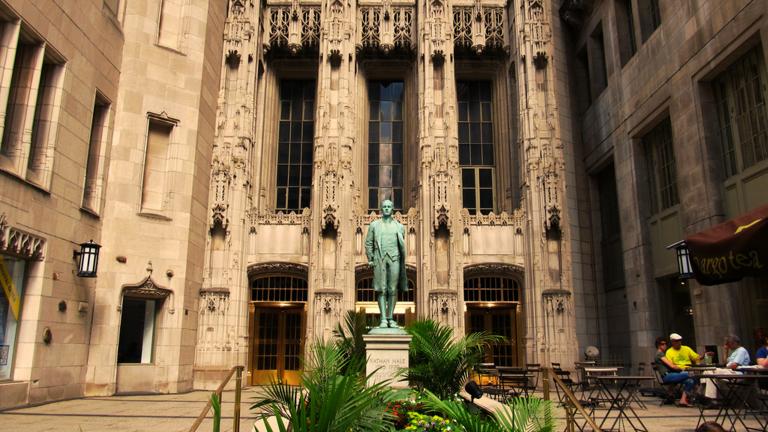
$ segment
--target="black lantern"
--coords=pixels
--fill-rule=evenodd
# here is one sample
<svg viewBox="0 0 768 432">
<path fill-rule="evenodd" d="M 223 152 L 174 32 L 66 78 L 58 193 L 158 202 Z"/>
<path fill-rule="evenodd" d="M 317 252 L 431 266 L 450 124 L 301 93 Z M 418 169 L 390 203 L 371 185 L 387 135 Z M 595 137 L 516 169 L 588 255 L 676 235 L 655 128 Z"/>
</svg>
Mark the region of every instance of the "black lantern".
<svg viewBox="0 0 768 432">
<path fill-rule="evenodd" d="M 684 240 L 682 240 L 667 246 L 667 249 L 675 248 L 677 265 L 679 274 L 679 278 L 683 279 L 687 279 L 693 277 L 693 271 L 692 266 L 690 260 L 690 253 Z"/>
<path fill-rule="evenodd" d="M 73 259 L 79 256 L 78 269 L 77 275 L 80 277 L 96 277 L 97 275 L 98 264 L 100 245 L 91 240 L 87 242 L 80 244 L 80 251 L 73 251 Z"/>
</svg>

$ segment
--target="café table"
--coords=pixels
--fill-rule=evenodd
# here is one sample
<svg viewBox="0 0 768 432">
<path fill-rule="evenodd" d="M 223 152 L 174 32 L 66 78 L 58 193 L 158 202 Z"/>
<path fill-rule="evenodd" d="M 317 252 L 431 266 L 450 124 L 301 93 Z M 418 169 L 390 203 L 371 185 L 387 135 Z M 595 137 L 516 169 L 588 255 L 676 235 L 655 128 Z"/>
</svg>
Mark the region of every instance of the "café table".
<svg viewBox="0 0 768 432">
<path fill-rule="evenodd" d="M 583 395 L 582 400 L 591 401 L 598 404 L 604 402 L 608 402 L 608 397 L 604 393 L 602 388 L 596 380 L 598 377 L 605 376 L 614 377 L 612 376 L 617 376 L 619 371 L 622 367 L 587 366 L 583 368 L 584 374 L 583 376 L 584 382 L 581 383 L 582 395 Z"/>
<path fill-rule="evenodd" d="M 608 398 L 609 406 L 600 423 L 601 430 L 626 430 L 625 423 L 635 431 L 648 432 L 648 430 L 632 407 L 631 404 L 635 394 L 640 387 L 641 382 L 654 380 L 654 377 L 646 376 L 602 376 L 595 377 L 602 388 L 604 393 Z M 612 421 L 609 427 L 605 427 L 607 423 Z M 615 418 L 610 414 L 616 412 Z M 618 423 L 620 429 L 615 429 Z"/>
<path fill-rule="evenodd" d="M 764 409 L 749 409 L 749 402 L 752 398 L 756 401 L 758 380 L 765 379 L 765 374 L 755 373 L 736 374 L 711 374 L 705 375 L 717 389 L 720 406 L 716 415 L 714 421 L 721 424 L 730 431 L 742 430 L 753 431 L 768 431 L 768 418 L 766 418 Z M 706 407 L 700 406 L 700 414 L 697 426 L 707 420 L 704 412 Z M 753 419 L 758 426 L 753 425 L 749 418 Z"/>
</svg>

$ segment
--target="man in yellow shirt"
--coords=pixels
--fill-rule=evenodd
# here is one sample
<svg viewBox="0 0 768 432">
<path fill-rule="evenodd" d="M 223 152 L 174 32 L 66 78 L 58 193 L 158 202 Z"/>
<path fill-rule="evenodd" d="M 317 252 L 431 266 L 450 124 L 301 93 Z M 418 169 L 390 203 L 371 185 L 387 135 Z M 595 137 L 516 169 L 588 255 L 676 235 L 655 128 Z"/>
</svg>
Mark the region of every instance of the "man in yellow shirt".
<svg viewBox="0 0 768 432">
<path fill-rule="evenodd" d="M 671 361 L 674 365 L 682 370 L 688 369 L 691 365 L 698 364 L 701 358 L 702 357 L 689 347 L 682 344 L 682 336 L 676 333 L 671 333 L 669 339 L 672 345 L 666 352 L 665 357 Z"/>
</svg>

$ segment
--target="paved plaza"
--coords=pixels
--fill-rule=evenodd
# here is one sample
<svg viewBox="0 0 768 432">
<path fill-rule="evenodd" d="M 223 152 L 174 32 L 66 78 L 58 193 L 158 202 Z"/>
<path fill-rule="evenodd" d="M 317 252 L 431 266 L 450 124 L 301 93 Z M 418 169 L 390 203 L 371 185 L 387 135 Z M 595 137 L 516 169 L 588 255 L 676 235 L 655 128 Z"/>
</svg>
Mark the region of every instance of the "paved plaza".
<svg viewBox="0 0 768 432">
<path fill-rule="evenodd" d="M 162 395 L 139 395 L 85 398 L 51 403 L 39 406 L 7 410 L 0 413 L 0 431 L 47 432 L 86 432 L 93 431 L 130 432 L 177 432 L 188 431 L 205 404 L 210 392 L 196 391 L 184 394 Z M 646 398 L 648 409 L 638 411 L 649 431 L 668 431 L 673 432 L 694 431 L 700 411 L 694 408 L 681 408 L 670 406 L 659 407 L 657 400 Z M 258 394 L 258 387 L 244 390 L 241 406 L 241 432 L 251 432 L 256 416 L 248 409 Z M 232 431 L 232 420 L 234 393 L 229 391 L 224 393 L 222 432 Z M 563 411 L 558 408 L 555 413 L 559 424 L 556 431 L 564 428 Z M 209 417 L 197 430 L 207 432 L 213 430 Z M 714 415 L 714 411 L 707 411 L 710 415 Z"/>
</svg>

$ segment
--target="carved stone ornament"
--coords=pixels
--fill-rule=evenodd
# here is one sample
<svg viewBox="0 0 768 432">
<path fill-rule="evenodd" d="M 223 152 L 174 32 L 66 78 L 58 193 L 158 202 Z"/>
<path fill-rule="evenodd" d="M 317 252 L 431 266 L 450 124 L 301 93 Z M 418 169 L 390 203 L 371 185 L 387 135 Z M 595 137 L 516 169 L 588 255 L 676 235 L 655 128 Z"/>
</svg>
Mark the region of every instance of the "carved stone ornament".
<svg viewBox="0 0 768 432">
<path fill-rule="evenodd" d="M 509 276 L 515 278 L 521 278 L 524 274 L 524 268 L 518 265 L 503 263 L 483 263 L 479 264 L 475 264 L 465 267 L 463 272 L 465 278 L 476 276 L 499 275 Z"/>
<path fill-rule="evenodd" d="M 406 5 L 392 5 L 390 0 L 384 0 L 381 5 L 363 6 L 359 8 L 359 18 L 360 38 L 357 44 L 357 49 L 360 54 L 370 53 L 388 55 L 394 52 L 410 54 L 414 47 L 413 39 L 414 27 L 414 7 Z"/>
<path fill-rule="evenodd" d="M 525 212 L 521 209 L 517 209 L 511 214 L 504 212 L 497 214 L 493 212 L 486 214 L 480 214 L 470 215 L 467 209 L 462 209 L 462 213 L 464 225 L 469 226 L 513 226 L 517 228 L 523 228 L 525 221 Z"/>
<path fill-rule="evenodd" d="M 173 292 L 169 289 L 162 287 L 152 280 L 151 276 L 148 276 L 137 284 L 127 284 L 122 287 L 123 296 L 132 298 L 155 299 L 164 299 L 171 295 Z"/>
<path fill-rule="evenodd" d="M 315 294 L 315 305 L 316 311 L 320 312 L 325 315 L 330 315 L 336 318 L 340 317 L 342 313 L 343 293 L 341 292 L 322 291 Z"/>
<path fill-rule="evenodd" d="M 391 216 L 406 227 L 413 227 L 418 226 L 418 211 L 414 208 L 409 208 L 408 212 L 404 214 L 398 211 Z M 369 214 L 358 216 L 357 221 L 358 228 L 369 224 L 373 221 L 379 218 L 378 213 L 371 211 Z"/>
<path fill-rule="evenodd" d="M 262 211 L 263 212 L 253 211 L 251 214 L 251 224 L 255 226 L 256 224 L 261 225 L 303 225 L 304 227 L 308 227 L 311 221 L 311 212 L 309 208 L 305 208 L 299 213 L 292 211 L 288 213 L 285 213 L 281 211 L 276 212 Z"/>
<path fill-rule="evenodd" d="M 322 225 L 321 229 L 324 231 L 329 230 L 338 230 L 339 224 L 338 218 L 336 216 L 336 210 L 331 204 L 325 207 L 323 216 Z"/>
<path fill-rule="evenodd" d="M 542 295 L 544 302 L 545 310 L 548 315 L 561 315 L 570 313 L 571 294 L 568 290 L 553 289 L 543 291 Z"/>
<path fill-rule="evenodd" d="M 0 253 L 2 253 L 30 260 L 42 261 L 44 257 L 44 250 L 46 242 L 44 238 L 10 226 L 5 213 L 0 214 Z"/>
<path fill-rule="evenodd" d="M 200 289 L 200 311 L 201 315 L 206 314 L 212 314 L 217 312 L 220 314 L 226 313 L 229 303 L 230 294 L 228 289 L 224 288 L 209 288 L 209 289 Z"/>
<path fill-rule="evenodd" d="M 475 0 L 475 4 L 471 6 L 453 6 L 453 33 L 454 45 L 461 51 L 470 51 L 477 55 L 496 53 L 500 52 L 505 53 L 508 48 L 505 39 L 505 12 L 503 7 L 482 6 L 481 0 Z"/>
<path fill-rule="evenodd" d="M 429 317 L 434 320 L 439 322 L 445 325 L 454 326 L 456 325 L 457 311 L 457 292 L 441 290 L 442 291 L 434 291 L 429 293 Z"/>
<path fill-rule="evenodd" d="M 315 51 L 319 45 L 321 17 L 321 10 L 319 6 L 311 5 L 301 5 L 298 0 L 293 0 L 290 5 L 269 5 L 266 9 L 266 22 L 268 29 L 265 33 L 269 36 L 265 47 L 267 52 L 286 52 L 294 56 L 303 51 Z"/>
<path fill-rule="evenodd" d="M 247 273 L 250 279 L 260 275 L 272 274 L 291 275 L 297 276 L 306 279 L 308 276 L 308 269 L 306 265 L 286 262 L 269 262 L 265 263 L 256 263 L 248 266 Z"/>
<path fill-rule="evenodd" d="M 226 55 L 225 57 L 225 61 L 228 66 L 233 69 L 237 68 L 239 65 L 241 60 L 241 56 L 239 52 L 236 50 L 229 50 Z"/>
</svg>

